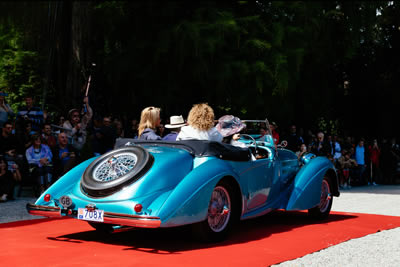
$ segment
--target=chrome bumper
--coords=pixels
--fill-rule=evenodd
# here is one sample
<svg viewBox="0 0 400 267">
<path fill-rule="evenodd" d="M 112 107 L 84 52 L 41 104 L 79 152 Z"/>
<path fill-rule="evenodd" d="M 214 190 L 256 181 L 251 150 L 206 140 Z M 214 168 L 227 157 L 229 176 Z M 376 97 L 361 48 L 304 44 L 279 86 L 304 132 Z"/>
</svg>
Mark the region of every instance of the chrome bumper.
<svg viewBox="0 0 400 267">
<path fill-rule="evenodd" d="M 123 225 L 135 227 L 146 228 L 157 228 L 161 226 L 161 221 L 159 217 L 149 216 L 132 215 L 115 213 L 109 212 L 104 212 L 104 223 L 111 224 Z M 76 218 L 76 212 L 71 215 L 68 215 L 68 209 L 62 209 L 59 207 L 55 207 L 36 205 L 28 203 L 26 207 L 29 213 L 33 215 L 56 218 L 67 217 L 71 217 Z"/>
</svg>

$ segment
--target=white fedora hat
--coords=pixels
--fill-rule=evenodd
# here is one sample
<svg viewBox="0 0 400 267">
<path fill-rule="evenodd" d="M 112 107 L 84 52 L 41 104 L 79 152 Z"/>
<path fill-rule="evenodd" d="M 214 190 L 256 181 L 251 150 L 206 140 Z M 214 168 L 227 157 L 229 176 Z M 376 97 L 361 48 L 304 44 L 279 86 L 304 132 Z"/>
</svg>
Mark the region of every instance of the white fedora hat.
<svg viewBox="0 0 400 267">
<path fill-rule="evenodd" d="M 183 126 L 187 125 L 184 120 L 182 116 L 182 115 L 178 116 L 171 116 L 170 119 L 170 124 L 166 124 L 165 127 L 166 128 L 179 128 Z"/>
</svg>

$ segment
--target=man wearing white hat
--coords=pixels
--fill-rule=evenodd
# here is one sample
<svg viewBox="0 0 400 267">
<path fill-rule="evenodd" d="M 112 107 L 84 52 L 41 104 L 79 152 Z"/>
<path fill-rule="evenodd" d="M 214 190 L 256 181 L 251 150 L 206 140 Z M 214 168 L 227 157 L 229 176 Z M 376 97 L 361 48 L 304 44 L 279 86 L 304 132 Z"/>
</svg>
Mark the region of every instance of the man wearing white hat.
<svg viewBox="0 0 400 267">
<path fill-rule="evenodd" d="M 170 124 L 166 124 L 165 127 L 165 128 L 170 129 L 170 133 L 164 137 L 163 138 L 162 140 L 169 141 L 176 141 L 176 138 L 180 131 L 181 127 L 187 125 L 184 120 L 182 116 L 182 115 L 178 116 L 171 116 L 170 119 Z"/>
</svg>

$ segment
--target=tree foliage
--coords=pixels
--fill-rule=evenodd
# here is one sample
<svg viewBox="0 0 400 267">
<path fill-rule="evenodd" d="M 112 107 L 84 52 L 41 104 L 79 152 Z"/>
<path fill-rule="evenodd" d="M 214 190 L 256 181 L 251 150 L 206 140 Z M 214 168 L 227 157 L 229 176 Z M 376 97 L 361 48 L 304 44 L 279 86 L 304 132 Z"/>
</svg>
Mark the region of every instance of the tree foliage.
<svg viewBox="0 0 400 267">
<path fill-rule="evenodd" d="M 137 117 L 141 109 L 149 105 L 161 106 L 164 115 L 181 114 L 185 116 L 193 103 L 208 102 L 215 108 L 218 116 L 229 113 L 248 118 L 268 118 L 288 124 L 292 121 L 305 125 L 318 125 L 318 118 L 324 117 L 328 121 L 341 121 L 344 127 L 365 125 L 369 119 L 379 120 L 380 115 L 370 111 L 371 106 L 381 109 L 387 117 L 394 111 L 394 99 L 399 96 L 397 87 L 400 67 L 396 59 L 399 52 L 399 3 L 390 1 L 259 1 L 104 1 L 82 2 L 0 3 L 0 46 L 1 50 L 0 81 L 14 94 L 9 102 L 19 103 L 20 95 L 32 89 L 46 104 L 63 112 L 80 103 L 83 88 L 88 77 L 88 70 L 92 62 L 96 63 L 90 95 L 93 107 L 100 113 L 124 114 Z M 360 114 L 360 110 L 369 114 L 358 119 L 355 125 L 347 114 Z"/>
</svg>

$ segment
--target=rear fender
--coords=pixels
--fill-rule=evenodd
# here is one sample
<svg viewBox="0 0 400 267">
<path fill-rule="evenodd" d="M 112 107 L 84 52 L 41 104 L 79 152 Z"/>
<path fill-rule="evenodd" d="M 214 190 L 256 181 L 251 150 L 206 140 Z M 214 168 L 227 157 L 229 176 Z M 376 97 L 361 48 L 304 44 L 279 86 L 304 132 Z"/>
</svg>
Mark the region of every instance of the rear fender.
<svg viewBox="0 0 400 267">
<path fill-rule="evenodd" d="M 160 213 L 156 215 L 160 217 L 162 222 L 161 227 L 167 227 L 183 225 L 202 221 L 207 217 L 208 206 L 213 189 L 221 179 L 227 176 L 232 176 L 237 180 L 237 176 L 232 169 L 230 165 L 223 161 L 218 159 L 211 159 L 196 168 L 185 177 L 175 188 L 164 203 L 160 210 Z"/>
<path fill-rule="evenodd" d="M 300 210 L 309 209 L 317 206 L 320 202 L 322 180 L 326 174 L 331 178 L 337 179 L 335 169 L 331 161 L 330 161 L 325 157 L 318 157 L 313 159 L 299 170 L 294 180 L 293 189 L 290 195 L 286 210 Z M 333 195 L 338 196 L 338 191 L 335 187 L 335 181 L 333 181 L 334 187 L 332 190 Z M 333 173 L 334 177 L 331 177 Z"/>
<path fill-rule="evenodd" d="M 90 164 L 94 160 L 98 157 L 94 157 L 83 162 L 76 166 L 60 178 L 41 195 L 50 194 L 54 200 L 55 197 L 57 199 L 63 195 L 71 191 L 76 185 L 80 180 L 85 170 Z M 49 203 L 44 201 L 42 197 L 39 197 L 35 204 L 38 205 L 49 205 Z"/>
</svg>

